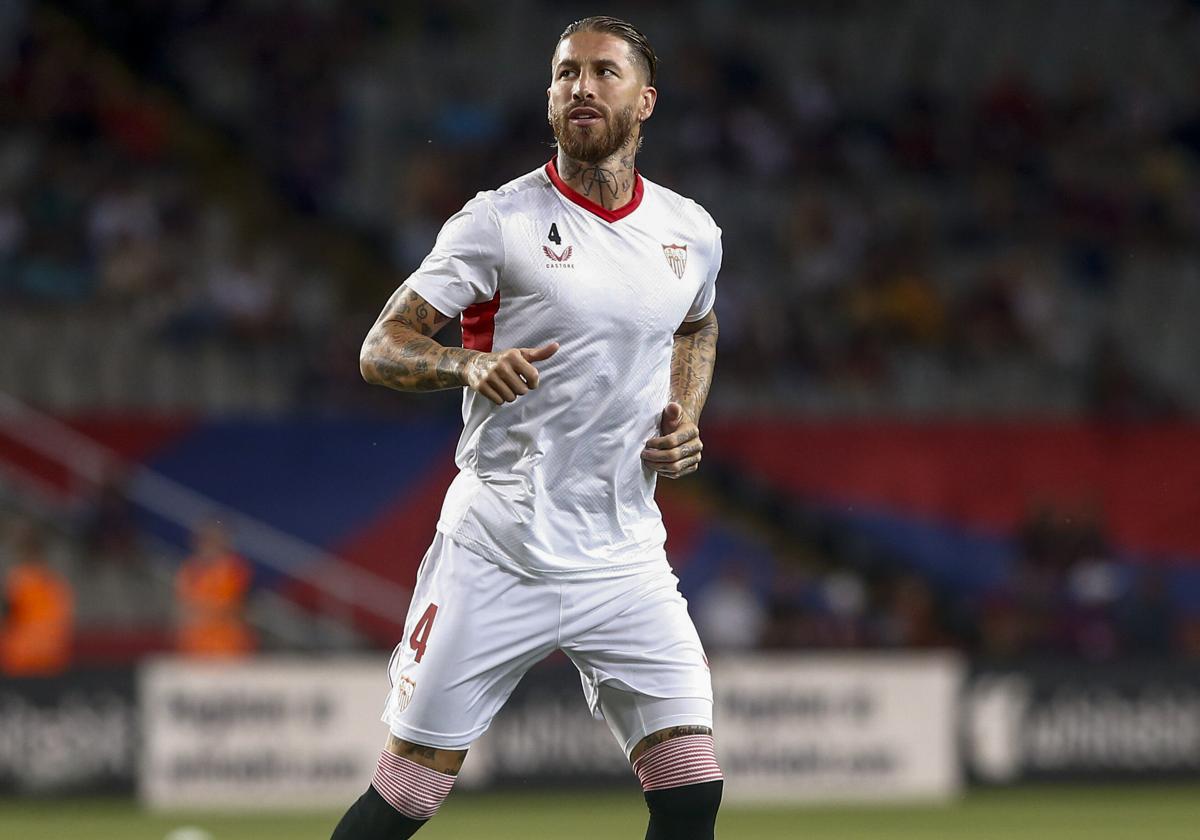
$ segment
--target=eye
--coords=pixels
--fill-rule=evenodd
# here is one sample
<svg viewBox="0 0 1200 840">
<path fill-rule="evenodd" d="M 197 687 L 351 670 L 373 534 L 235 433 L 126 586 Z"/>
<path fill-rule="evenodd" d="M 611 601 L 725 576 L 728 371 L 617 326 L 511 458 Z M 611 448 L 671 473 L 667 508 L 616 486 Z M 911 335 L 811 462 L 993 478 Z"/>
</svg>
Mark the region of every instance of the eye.
<svg viewBox="0 0 1200 840">
<path fill-rule="evenodd" d="M 557 78 L 562 79 L 570 75 L 575 71 L 568 69 L 564 69 L 559 72 Z"/>
<path fill-rule="evenodd" d="M 610 68 L 603 68 L 598 71 L 598 75 L 610 74 L 608 75 L 616 76 L 615 71 Z"/>
</svg>

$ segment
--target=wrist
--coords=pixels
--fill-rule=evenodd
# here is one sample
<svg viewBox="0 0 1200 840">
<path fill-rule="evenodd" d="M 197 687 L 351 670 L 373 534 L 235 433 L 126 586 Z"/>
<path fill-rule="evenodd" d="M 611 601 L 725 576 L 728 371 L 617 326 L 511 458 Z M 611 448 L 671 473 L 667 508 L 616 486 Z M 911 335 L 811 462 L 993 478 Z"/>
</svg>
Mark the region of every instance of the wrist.
<svg viewBox="0 0 1200 840">
<path fill-rule="evenodd" d="M 694 401 L 685 397 L 672 396 L 669 401 L 679 404 L 685 417 L 694 423 L 698 418 L 699 411 L 694 404 Z"/>
<path fill-rule="evenodd" d="M 445 373 L 455 379 L 460 387 L 470 387 L 470 370 L 472 361 L 483 354 L 479 351 L 456 347 L 445 348 L 440 366 Z"/>
</svg>

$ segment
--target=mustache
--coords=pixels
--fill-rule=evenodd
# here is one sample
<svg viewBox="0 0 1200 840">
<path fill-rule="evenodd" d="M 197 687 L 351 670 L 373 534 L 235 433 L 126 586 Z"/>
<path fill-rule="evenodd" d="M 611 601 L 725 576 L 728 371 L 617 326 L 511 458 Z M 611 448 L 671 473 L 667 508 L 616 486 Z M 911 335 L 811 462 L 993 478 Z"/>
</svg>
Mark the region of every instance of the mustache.
<svg viewBox="0 0 1200 840">
<path fill-rule="evenodd" d="M 569 107 L 558 109 L 552 107 L 548 116 L 558 147 L 575 159 L 586 162 L 594 162 L 610 156 L 630 140 L 635 124 L 633 105 L 613 109 L 573 102 Z M 586 107 L 605 116 L 602 123 L 589 129 L 576 131 L 570 120 L 570 114 L 573 110 Z"/>
</svg>

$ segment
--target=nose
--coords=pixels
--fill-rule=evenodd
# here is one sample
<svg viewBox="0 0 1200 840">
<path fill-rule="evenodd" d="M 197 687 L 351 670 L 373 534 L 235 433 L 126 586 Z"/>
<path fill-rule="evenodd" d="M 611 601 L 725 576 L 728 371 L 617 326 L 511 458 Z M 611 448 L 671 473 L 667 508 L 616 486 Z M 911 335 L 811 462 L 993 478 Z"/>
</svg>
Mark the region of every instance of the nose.
<svg viewBox="0 0 1200 840">
<path fill-rule="evenodd" d="M 582 101 L 595 98 L 595 94 L 591 89 L 589 76 L 585 72 L 581 72 L 576 79 L 575 83 L 572 87 L 572 98 L 576 101 Z"/>
</svg>

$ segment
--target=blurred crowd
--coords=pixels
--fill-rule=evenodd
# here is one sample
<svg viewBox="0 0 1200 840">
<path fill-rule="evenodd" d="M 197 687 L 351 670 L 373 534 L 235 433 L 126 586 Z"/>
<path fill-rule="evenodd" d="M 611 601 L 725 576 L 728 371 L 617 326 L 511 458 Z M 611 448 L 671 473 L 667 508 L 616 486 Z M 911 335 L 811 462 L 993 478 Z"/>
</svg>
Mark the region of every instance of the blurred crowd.
<svg viewBox="0 0 1200 840">
<path fill-rule="evenodd" d="M 777 649 L 957 649 L 990 661 L 1039 657 L 1102 662 L 1124 659 L 1200 658 L 1200 613 L 1196 596 L 1200 577 L 1187 567 L 1131 562 L 1107 542 L 1103 522 L 1094 511 L 1051 507 L 1033 508 L 995 573 L 972 580 L 920 573 L 849 530 L 827 522 L 791 531 L 757 558 L 741 551 L 720 559 L 716 572 L 690 589 L 691 608 L 706 644 L 712 650 Z"/>
<path fill-rule="evenodd" d="M 1071 4 L 785 3 L 764 1 L 616 8 L 646 30 L 661 55 L 660 101 L 638 163 L 647 177 L 701 201 L 724 228 L 720 359 L 711 412 L 798 408 L 809 416 L 1059 416 L 1142 421 L 1195 415 L 1200 407 L 1197 246 L 1200 229 L 1200 10 L 1184 0 L 1102 3 L 1084 28 Z M 162 409 L 312 412 L 442 410 L 444 403 L 375 392 L 358 379 L 357 346 L 389 290 L 426 254 L 441 223 L 477 190 L 494 187 L 546 161 L 552 152 L 542 96 L 553 41 L 570 19 L 558 4 L 453 2 L 157 0 L 0 4 L 0 331 L 0 388 L 55 410 L 130 407 L 151 391 Z M 1200 622 L 1171 602 L 1163 575 L 1122 564 L 1105 540 L 1103 522 L 1080 512 L 1035 511 L 1014 546 L 1008 575 L 984 588 L 955 589 L 893 563 L 858 563 L 850 540 L 777 547 L 769 574 L 731 564 L 691 594 L 698 621 L 714 647 L 958 647 L 995 657 L 1050 652 L 1101 659 L 1168 651 L 1200 657 Z M 102 490 L 66 544 L 87 560 L 88 591 L 113 590 L 93 603 L 138 605 L 139 538 L 119 489 Z M 54 621 L 90 621 L 84 605 L 38 568 L 45 541 L 25 530 L 8 541 L 8 571 Z M 232 565 L 199 582 L 169 584 L 148 622 L 186 638 L 184 592 L 242 601 L 250 581 Z M 235 648 L 254 644 L 235 627 L 226 634 Z M 371 280 L 352 267 L 365 254 Z M 220 388 L 196 380 L 203 367 Z M 952 7 L 956 32 L 942 31 Z"/>
<path fill-rule="evenodd" d="M 963 32 L 957 55 L 936 39 L 939 4 L 900 3 L 869 13 L 855 6 L 758 3 L 735 21 L 724 4 L 697 5 L 688 19 L 702 37 L 682 37 L 671 4 L 635 15 L 662 52 L 661 99 L 640 160 L 647 175 L 705 203 L 725 229 L 721 365 L 713 407 L 792 406 L 833 414 L 1056 414 L 1150 419 L 1195 411 L 1200 390 L 1177 364 L 1200 348 L 1177 309 L 1196 306 L 1193 247 L 1200 225 L 1200 23 L 1191 3 L 1110 4 L 1092 23 L 1108 37 L 1127 35 L 1127 50 L 1161 59 L 1131 73 L 1089 60 L 1078 28 L 1049 75 L 1028 62 L 1059 4 L 998 18 L 1029 37 L 1027 46 L 982 48 L 997 21 L 984 11 L 955 13 Z M 267 343 L 306 361 L 290 370 L 292 407 L 360 407 L 353 351 L 388 288 L 421 260 L 441 223 L 477 189 L 493 187 L 537 165 L 551 153 L 541 94 L 546 68 L 524 48 L 531 31 L 545 31 L 547 56 L 561 22 L 545 23 L 546 4 L 525 0 L 498 20 L 493 7 L 472 2 L 380 3 L 191 0 L 122 4 L 73 0 L 65 18 L 33 12 L 8 36 L 0 175 L 0 293 L 12 302 L 79 306 L 108 301 L 134 311 L 150 342 Z M 350 288 L 335 257 L 311 253 L 297 227 L 248 216 L 234 192 L 217 200 L 188 149 L 200 129 L 215 129 L 292 214 L 351 233 L 377 260 L 377 286 Z M 864 55 L 882 37 L 897 45 L 892 57 Z"/>
<path fill-rule="evenodd" d="M 68 520 L 51 527 L 48 522 L 20 510 L 0 508 L 0 675 L 45 676 L 62 672 L 77 664 L 123 662 L 142 656 L 174 651 L 192 657 L 225 658 L 241 656 L 258 649 L 258 636 L 246 617 L 253 575 L 252 566 L 232 548 L 227 530 L 216 519 L 196 523 L 191 552 L 175 561 L 165 548 L 155 549 L 136 521 L 135 511 L 117 483 L 106 483 Z"/>
<path fill-rule="evenodd" d="M 992 662 L 1037 657 L 1095 661 L 1200 659 L 1200 577 L 1193 568 L 1131 562 L 1108 544 L 1102 520 L 1090 509 L 1039 507 L 1032 510 L 995 574 L 967 580 L 920 572 L 842 522 L 782 511 L 790 526 L 746 534 L 678 572 L 705 647 L 715 653 L 747 650 L 954 649 Z M 204 658 L 241 656 L 259 649 L 265 642 L 249 615 L 254 574 L 252 565 L 235 550 L 225 527 L 216 519 L 196 522 L 190 550 L 181 556 L 156 544 L 140 528 L 137 514 L 117 482 L 98 487 L 71 519 L 52 528 L 39 517 L 11 510 L 0 511 L 0 674 L 54 674 L 76 663 L 112 662 L 169 650 Z"/>
</svg>

